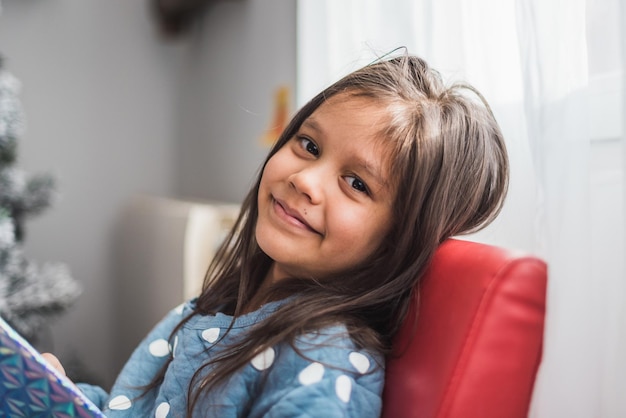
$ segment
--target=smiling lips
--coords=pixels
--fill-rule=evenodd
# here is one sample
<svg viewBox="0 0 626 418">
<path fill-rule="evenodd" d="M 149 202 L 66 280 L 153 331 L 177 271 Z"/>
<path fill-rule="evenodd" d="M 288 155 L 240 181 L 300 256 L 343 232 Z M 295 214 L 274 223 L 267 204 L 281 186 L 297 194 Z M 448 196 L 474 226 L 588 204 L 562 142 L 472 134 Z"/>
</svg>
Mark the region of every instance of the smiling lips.
<svg viewBox="0 0 626 418">
<path fill-rule="evenodd" d="M 298 212 L 292 209 L 284 202 L 274 198 L 274 207 L 278 215 L 284 220 L 289 223 L 293 225 L 307 230 L 322 235 L 316 230 L 309 224 L 304 219 Z"/>
</svg>

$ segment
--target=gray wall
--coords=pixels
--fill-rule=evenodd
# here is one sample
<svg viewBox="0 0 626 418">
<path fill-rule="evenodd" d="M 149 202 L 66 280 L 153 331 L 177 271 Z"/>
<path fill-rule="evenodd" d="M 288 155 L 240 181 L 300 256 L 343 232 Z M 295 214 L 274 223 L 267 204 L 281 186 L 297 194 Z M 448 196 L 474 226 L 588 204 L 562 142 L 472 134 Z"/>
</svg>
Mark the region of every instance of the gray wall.
<svg viewBox="0 0 626 418">
<path fill-rule="evenodd" d="M 200 26 L 183 39 L 168 42 L 159 36 L 145 0 L 66 0 L 44 1 L 4 0 L 0 20 L 0 50 L 10 71 L 23 82 L 22 100 L 28 121 L 27 133 L 19 145 L 19 166 L 28 172 L 49 171 L 57 177 L 61 199 L 53 208 L 27 223 L 26 247 L 29 257 L 39 261 L 64 261 L 85 289 L 76 306 L 53 324 L 50 348 L 68 362 L 78 361 L 104 385 L 110 384 L 117 371 L 113 361 L 117 336 L 114 316 L 117 295 L 114 283 L 123 270 L 114 248 L 119 247 L 120 220 L 131 197 L 139 193 L 236 201 L 242 199 L 267 149 L 257 142 L 269 122 L 273 89 L 280 84 L 295 86 L 295 1 L 285 0 L 221 0 L 210 6 Z"/>
<path fill-rule="evenodd" d="M 185 196 L 196 196 L 238 202 L 244 197 L 268 149 L 261 144 L 260 138 L 271 122 L 271 110 L 274 92 L 280 85 L 289 85 L 293 91 L 296 84 L 296 13 L 294 0 L 233 0 L 216 3 L 210 7 L 200 28 L 193 35 L 182 75 L 180 119 L 180 134 L 177 146 L 179 167 L 178 190 Z"/>
</svg>

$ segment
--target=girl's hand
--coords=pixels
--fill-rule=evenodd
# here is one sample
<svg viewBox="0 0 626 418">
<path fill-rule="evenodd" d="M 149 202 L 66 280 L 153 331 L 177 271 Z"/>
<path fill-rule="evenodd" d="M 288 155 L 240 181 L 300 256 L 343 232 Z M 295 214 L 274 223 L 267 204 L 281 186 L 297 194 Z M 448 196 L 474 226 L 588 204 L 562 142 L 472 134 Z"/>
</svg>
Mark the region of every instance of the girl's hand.
<svg viewBox="0 0 626 418">
<path fill-rule="evenodd" d="M 42 353 L 42 357 L 47 361 L 58 371 L 63 375 L 66 376 L 66 373 L 61 363 L 57 357 L 50 353 Z"/>
</svg>

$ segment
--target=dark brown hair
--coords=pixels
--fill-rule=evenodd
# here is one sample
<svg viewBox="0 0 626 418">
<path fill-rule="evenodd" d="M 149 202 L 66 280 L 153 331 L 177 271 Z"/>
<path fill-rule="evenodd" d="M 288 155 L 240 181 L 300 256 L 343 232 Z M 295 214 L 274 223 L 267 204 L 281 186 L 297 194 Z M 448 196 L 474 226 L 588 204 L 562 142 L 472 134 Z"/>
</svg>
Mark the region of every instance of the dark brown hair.
<svg viewBox="0 0 626 418">
<path fill-rule="evenodd" d="M 357 345 L 375 352 L 388 353 L 391 340 L 406 315 L 411 294 L 439 244 L 449 237 L 479 230 L 495 218 L 501 208 L 508 184 L 508 163 L 504 141 L 497 123 L 485 100 L 475 89 L 465 84 L 445 85 L 440 76 L 420 58 L 404 55 L 376 62 L 350 74 L 318 94 L 297 113 L 269 153 L 266 162 L 297 133 L 302 123 L 327 99 L 341 93 L 371 99 L 388 107 L 390 124 L 383 132 L 383 141 L 388 147 L 396 193 L 392 206 L 394 213 L 391 229 L 376 252 L 361 264 L 330 279 L 322 281 L 295 279 L 281 281 L 267 292 L 266 300 L 278 299 L 290 295 L 294 303 L 283 304 L 275 313 L 259 324 L 241 341 L 209 365 L 216 371 L 203 378 L 198 370 L 190 386 L 189 416 L 203 391 L 213 388 L 252 359 L 256 354 L 280 342 L 291 342 L 300 333 L 343 322 Z M 262 171 L 243 203 L 239 219 L 208 270 L 202 292 L 197 301 L 196 314 L 211 314 L 220 309 L 237 316 L 243 313 L 259 289 L 272 261 L 258 246 L 255 237 L 257 214 L 257 194 Z"/>
</svg>

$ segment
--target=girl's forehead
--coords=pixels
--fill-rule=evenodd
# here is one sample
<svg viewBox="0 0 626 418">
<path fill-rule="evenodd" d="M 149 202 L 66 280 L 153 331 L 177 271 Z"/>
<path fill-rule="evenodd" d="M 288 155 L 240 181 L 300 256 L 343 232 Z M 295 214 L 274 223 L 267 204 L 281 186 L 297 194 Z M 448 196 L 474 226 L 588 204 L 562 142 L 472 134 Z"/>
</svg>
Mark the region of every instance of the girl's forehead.
<svg viewBox="0 0 626 418">
<path fill-rule="evenodd" d="M 387 149 L 393 141 L 390 128 L 394 122 L 394 107 L 389 101 L 364 95 L 357 92 L 342 92 L 334 95 L 323 102 L 304 122 L 312 124 L 323 124 L 334 129 L 344 129 L 350 132 L 356 128 L 361 137 L 382 150 Z"/>
<path fill-rule="evenodd" d="M 333 108 L 340 107 L 354 110 L 352 111 L 372 112 L 384 114 L 387 113 L 387 103 L 381 99 L 366 95 L 365 93 L 357 91 L 347 91 L 343 92 L 337 93 L 325 99 L 316 110 L 314 113 L 329 108 Z"/>
<path fill-rule="evenodd" d="M 338 93 L 325 100 L 304 122 L 303 125 L 307 125 L 319 130 L 328 129 L 343 130 L 358 129 L 358 133 L 366 139 L 375 138 L 382 136 L 389 126 L 390 118 L 390 112 L 387 104 L 381 101 L 368 97 L 359 96 L 352 93 Z"/>
</svg>

